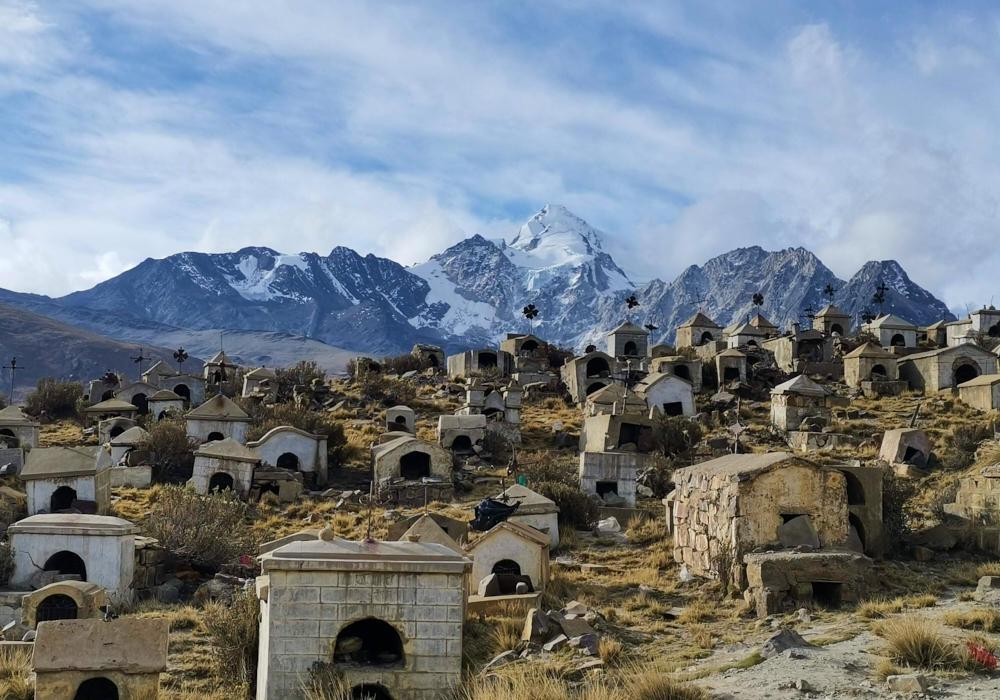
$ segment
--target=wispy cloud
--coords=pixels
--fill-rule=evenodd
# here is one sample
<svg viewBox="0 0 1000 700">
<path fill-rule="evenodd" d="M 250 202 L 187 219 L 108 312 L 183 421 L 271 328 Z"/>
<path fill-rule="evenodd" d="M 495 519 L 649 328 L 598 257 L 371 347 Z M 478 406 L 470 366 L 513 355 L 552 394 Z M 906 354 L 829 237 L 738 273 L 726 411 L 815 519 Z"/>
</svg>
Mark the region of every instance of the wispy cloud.
<svg viewBox="0 0 1000 700">
<path fill-rule="evenodd" d="M 634 258 L 622 264 L 669 280 L 686 266 L 739 245 L 806 245 L 844 277 L 869 259 L 894 258 L 953 306 L 988 300 L 1000 253 L 995 247 L 998 19 L 989 7 L 962 3 L 928 6 L 849 4 L 818 10 L 813 3 L 771 3 L 649 2 L 445 3 L 181 0 L 94 0 L 40 5 L 0 0 L 0 247 L 0 280 L 13 289 L 58 294 L 90 285 L 148 257 L 192 249 L 219 251 L 250 245 L 325 252 L 340 244 L 412 264 L 472 233 L 510 236 L 519 222 L 547 201 L 564 204 L 615 238 L 608 246 Z"/>
</svg>

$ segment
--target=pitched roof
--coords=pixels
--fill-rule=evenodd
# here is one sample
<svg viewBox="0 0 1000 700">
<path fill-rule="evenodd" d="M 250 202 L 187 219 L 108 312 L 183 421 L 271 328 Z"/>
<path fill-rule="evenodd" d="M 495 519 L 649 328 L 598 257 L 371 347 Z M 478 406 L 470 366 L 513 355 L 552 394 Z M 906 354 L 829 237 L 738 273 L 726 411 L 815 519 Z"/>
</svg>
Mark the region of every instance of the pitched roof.
<svg viewBox="0 0 1000 700">
<path fill-rule="evenodd" d="M 245 462 L 260 463 L 261 459 L 255 451 L 243 445 L 232 438 L 226 438 L 222 440 L 210 442 L 203 445 L 194 453 L 196 457 L 198 456 L 215 457 L 225 459 L 232 459 Z"/>
<path fill-rule="evenodd" d="M 443 545 L 457 554 L 464 555 L 464 551 L 458 543 L 447 534 L 429 514 L 424 514 L 413 523 L 399 539 L 401 541 L 408 541 L 409 536 L 419 536 L 419 543 L 426 543 Z"/>
<path fill-rule="evenodd" d="M 148 437 L 149 433 L 140 426 L 133 426 L 110 440 L 111 445 L 134 445 L 144 438 Z"/>
<path fill-rule="evenodd" d="M 227 356 L 224 351 L 220 351 L 207 362 L 206 365 L 221 365 L 223 364 L 231 366 L 236 366 Z"/>
<path fill-rule="evenodd" d="M 627 398 L 623 387 L 616 384 L 610 384 L 590 394 L 586 398 L 586 403 L 591 404 L 610 405 L 625 400 L 626 407 L 631 404 L 645 408 L 646 402 L 633 392 L 629 392 Z"/>
<path fill-rule="evenodd" d="M 746 357 L 746 355 L 738 350 L 734 348 L 730 348 L 718 354 L 717 356 L 722 357 Z"/>
<path fill-rule="evenodd" d="M 182 397 L 172 391 L 164 389 L 157 392 L 147 399 L 150 401 L 183 401 Z"/>
<path fill-rule="evenodd" d="M 515 484 L 507 488 L 497 499 L 504 500 L 505 495 L 508 499 L 520 502 L 516 515 L 522 515 L 543 514 L 558 513 L 560 510 L 557 504 L 552 500 L 520 484 Z"/>
<path fill-rule="evenodd" d="M 256 447 L 265 443 L 275 436 L 284 433 L 293 433 L 310 439 L 314 441 L 318 441 L 324 438 L 325 436 L 310 433 L 292 426 L 277 426 L 269 431 L 257 440 L 247 443 L 247 447 Z"/>
<path fill-rule="evenodd" d="M 669 381 L 676 380 L 692 386 L 692 382 L 671 372 L 653 372 L 644 377 L 636 386 L 636 391 L 642 393 L 647 391 L 662 381 L 666 380 Z"/>
<path fill-rule="evenodd" d="M 836 317 L 841 317 L 850 319 L 850 315 L 846 313 L 834 305 L 833 304 L 829 304 L 814 315 L 817 317 L 823 317 L 827 316 Z"/>
<path fill-rule="evenodd" d="M 871 328 L 882 328 L 906 330 L 917 330 L 917 326 L 899 317 L 892 314 L 887 314 L 876 319 L 868 325 Z"/>
<path fill-rule="evenodd" d="M 649 335 L 648 331 L 635 325 L 627 321 L 608 333 L 608 335 L 619 333 Z"/>
<path fill-rule="evenodd" d="M 245 374 L 245 378 L 256 379 L 275 379 L 277 376 L 275 371 L 264 367 L 259 367 Z"/>
<path fill-rule="evenodd" d="M 892 355 L 879 346 L 869 341 L 865 343 L 851 352 L 844 356 L 846 358 L 854 358 L 869 357 L 883 359 L 896 359 Z"/>
<path fill-rule="evenodd" d="M 227 397 L 220 394 L 210 399 L 185 415 L 187 419 L 213 420 L 250 421 L 249 417 L 237 404 Z"/>
<path fill-rule="evenodd" d="M 83 411 L 89 413 L 113 413 L 117 412 L 130 411 L 134 412 L 138 410 L 134 405 L 117 398 L 112 398 L 89 407 L 84 408 Z"/>
<path fill-rule="evenodd" d="M 976 353 L 992 357 L 996 357 L 994 354 L 972 343 L 966 343 L 960 345 L 950 346 L 913 354 L 900 358 L 900 362 L 908 362 L 912 360 L 929 358 L 939 355 L 951 353 L 964 353 L 972 350 Z"/>
<path fill-rule="evenodd" d="M 17 425 L 37 426 L 40 425 L 22 412 L 18 406 L 10 406 L 0 410 L 0 425 L 8 426 Z"/>
<path fill-rule="evenodd" d="M 990 375 L 981 375 L 973 379 L 958 385 L 959 389 L 970 387 L 983 386 L 991 386 L 1000 383 L 1000 374 L 994 374 Z"/>
<path fill-rule="evenodd" d="M 678 326 L 678 328 L 693 327 L 698 327 L 721 328 L 716 323 L 699 311 L 692 317 Z"/>
<path fill-rule="evenodd" d="M 155 363 L 142 374 L 147 375 L 154 373 L 154 371 L 161 376 L 174 375 L 179 374 L 164 361 L 160 360 Z"/>
<path fill-rule="evenodd" d="M 730 327 L 729 334 L 730 336 L 735 335 L 744 335 L 763 336 L 765 331 L 749 323 L 743 323 Z"/>
<path fill-rule="evenodd" d="M 759 312 L 748 322 L 752 325 L 758 328 L 778 329 L 778 328 Z"/>
<path fill-rule="evenodd" d="M 490 539 L 497 533 L 503 530 L 508 531 L 517 536 L 542 547 L 549 547 L 551 543 L 551 537 L 535 529 L 517 522 L 507 520 L 499 524 L 490 530 L 470 545 L 466 547 L 466 551 L 470 553 L 474 552 L 478 547 Z"/>
<path fill-rule="evenodd" d="M 679 469 L 674 472 L 674 483 L 681 483 L 677 478 L 685 479 L 695 474 L 726 478 L 755 475 L 767 471 L 784 462 L 793 460 L 812 465 L 813 463 L 796 458 L 794 454 L 787 452 L 776 452 L 760 454 L 731 454 L 692 466 Z"/>
<path fill-rule="evenodd" d="M 159 388 L 149 383 L 144 381 L 136 381 L 122 387 L 115 391 L 115 396 L 125 391 L 134 387 L 143 387 L 153 391 L 154 392 Z"/>
<path fill-rule="evenodd" d="M 774 387 L 771 392 L 773 394 L 796 394 L 806 396 L 825 396 L 829 394 L 825 388 L 812 380 L 804 374 L 801 374 L 796 377 Z"/>
<path fill-rule="evenodd" d="M 100 447 L 50 447 L 32 449 L 27 455 L 19 477 L 25 480 L 30 480 L 76 476 L 90 476 L 96 474 L 97 468 L 97 458 Z"/>
<path fill-rule="evenodd" d="M 927 331 L 938 330 L 945 327 L 950 323 L 943 319 L 928 326 Z"/>
</svg>

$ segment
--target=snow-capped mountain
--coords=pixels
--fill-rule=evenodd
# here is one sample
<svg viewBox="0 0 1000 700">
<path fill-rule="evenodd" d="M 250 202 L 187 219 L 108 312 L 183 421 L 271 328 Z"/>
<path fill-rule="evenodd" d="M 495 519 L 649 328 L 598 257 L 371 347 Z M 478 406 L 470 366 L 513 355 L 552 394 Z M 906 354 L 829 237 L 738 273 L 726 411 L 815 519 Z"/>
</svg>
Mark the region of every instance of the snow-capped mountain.
<svg viewBox="0 0 1000 700">
<path fill-rule="evenodd" d="M 290 333 L 353 351 L 380 354 L 407 352 L 415 342 L 437 344 L 452 352 L 475 346 L 495 345 L 506 332 L 529 330 L 521 308 L 532 302 L 541 312 L 533 331 L 553 343 L 580 349 L 626 319 L 625 298 L 634 293 L 641 305 L 627 315 L 633 322 L 658 326 L 652 340 L 671 342 L 677 325 L 700 309 L 725 327 L 757 311 L 750 300 L 757 291 L 766 297 L 761 311 L 779 327 L 803 318 L 807 306 L 819 311 L 829 300 L 822 292 L 830 284 L 837 291 L 833 302 L 857 320 L 871 302 L 876 287 L 883 282 L 889 289 L 883 309 L 922 325 L 952 318 L 945 305 L 919 286 L 893 261 L 867 263 L 849 282 L 840 281 L 816 256 L 802 248 L 768 252 L 759 247 L 741 248 L 688 268 L 671 283 L 656 279 L 637 286 L 603 248 L 603 234 L 561 206 L 546 206 L 519 228 L 510 243 L 475 235 L 409 269 L 393 261 L 339 247 L 325 257 L 315 253 L 283 254 L 267 248 L 247 248 L 228 254 L 181 253 L 161 260 L 148 259 L 132 269 L 89 290 L 56 299 L 0 291 L 0 300 L 73 323 L 75 319 L 110 336 L 156 340 L 159 327 L 165 338 L 179 329 L 202 331 L 229 329 Z"/>
</svg>

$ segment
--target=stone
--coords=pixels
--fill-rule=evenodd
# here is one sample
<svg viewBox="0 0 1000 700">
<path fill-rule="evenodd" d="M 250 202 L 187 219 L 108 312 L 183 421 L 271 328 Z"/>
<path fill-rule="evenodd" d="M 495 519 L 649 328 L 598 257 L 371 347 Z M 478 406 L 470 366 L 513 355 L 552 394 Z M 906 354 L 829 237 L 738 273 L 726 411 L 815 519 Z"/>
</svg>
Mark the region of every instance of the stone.
<svg viewBox="0 0 1000 700">
<path fill-rule="evenodd" d="M 916 540 L 917 544 L 936 550 L 942 550 L 946 551 L 955 547 L 958 543 L 958 539 L 945 524 L 940 524 L 919 534 Z"/>
<path fill-rule="evenodd" d="M 904 674 L 888 676 L 886 680 L 887 687 L 892 691 L 906 693 L 926 693 L 929 687 L 928 683 L 925 677 L 920 674 Z"/>
<path fill-rule="evenodd" d="M 768 659 L 781 654 L 787 650 L 795 648 L 804 648 L 812 646 L 799 634 L 793 630 L 785 629 L 770 637 L 763 645 L 760 653 L 763 658 Z"/>
<path fill-rule="evenodd" d="M 528 612 L 523 629 L 521 637 L 522 641 L 531 642 L 541 644 L 548 638 L 551 629 L 548 616 L 537 608 L 531 608 Z"/>
<path fill-rule="evenodd" d="M 363 646 L 363 641 L 360 637 L 348 636 L 349 637 L 338 638 L 334 652 L 336 656 L 353 654 L 354 653 L 361 650 Z"/>
<path fill-rule="evenodd" d="M 804 679 L 798 679 L 795 683 L 795 687 L 797 691 L 804 692 L 814 692 L 814 689 L 808 681 Z"/>
<path fill-rule="evenodd" d="M 483 675 L 487 672 L 514 662 L 518 660 L 519 656 L 518 652 L 512 650 L 508 650 L 498 655 L 486 664 L 482 671 Z"/>
<path fill-rule="evenodd" d="M 580 565 L 581 571 L 588 573 L 601 573 L 606 572 L 610 569 L 606 565 L 592 564 L 589 563 Z"/>
<path fill-rule="evenodd" d="M 821 545 L 818 535 L 808 515 L 800 515 L 777 527 L 777 534 L 782 546 L 791 548 L 801 545 L 808 545 L 818 550 Z"/>
<path fill-rule="evenodd" d="M 984 576 L 979 579 L 977 587 L 983 589 L 1000 589 L 1000 576 Z"/>
<path fill-rule="evenodd" d="M 175 579 L 155 587 L 152 590 L 154 598 L 160 602 L 169 604 L 180 603 L 180 597 L 181 582 Z"/>
<path fill-rule="evenodd" d="M 796 615 L 798 621 L 803 623 L 807 623 L 811 621 L 811 616 L 808 610 L 804 608 L 802 608 L 797 611 Z"/>
<path fill-rule="evenodd" d="M 609 507 L 627 507 L 627 500 L 615 493 L 610 491 L 604 495 L 603 498 L 605 504 Z"/>
<path fill-rule="evenodd" d="M 569 638 L 564 634 L 560 634 L 546 643 L 542 647 L 544 651 L 551 652 L 568 642 Z"/>
<path fill-rule="evenodd" d="M 603 660 L 597 658 L 586 661 L 577 667 L 577 672 L 585 673 L 590 670 L 603 668 L 604 664 Z"/>
<path fill-rule="evenodd" d="M 564 613 L 568 615 L 569 614 L 581 616 L 586 614 L 588 610 L 587 606 L 575 600 L 567 604 L 563 609 Z"/>
<path fill-rule="evenodd" d="M 933 561 L 935 557 L 934 551 L 928 548 L 920 546 L 915 546 L 913 549 L 913 553 L 916 560 L 922 562 L 926 562 Z"/>
<path fill-rule="evenodd" d="M 24 635 L 21 640 L 23 642 L 35 642 L 37 633 L 35 630 L 28 630 Z"/>
<path fill-rule="evenodd" d="M 492 597 L 500 595 L 501 591 L 500 586 L 499 579 L 496 574 L 491 574 L 480 580 L 477 593 L 481 597 Z"/>
<path fill-rule="evenodd" d="M 232 582 L 224 581 L 217 577 L 202 584 L 196 591 L 192 599 L 192 603 L 197 607 L 201 607 L 212 602 L 220 602 L 227 605 L 231 604 L 234 592 L 234 586 Z"/>
<path fill-rule="evenodd" d="M 805 659 L 809 658 L 807 654 L 800 649 L 794 648 L 793 649 L 789 649 L 784 652 L 783 656 L 788 659 L 798 660 Z"/>
<path fill-rule="evenodd" d="M 563 617 L 560 619 L 556 619 L 555 622 L 566 636 L 569 638 L 577 637 L 595 633 L 593 629 L 587 621 L 582 617 L 572 618 Z"/>
<path fill-rule="evenodd" d="M 592 633 L 571 638 L 569 641 L 570 646 L 578 648 L 585 654 L 590 656 L 594 656 L 598 655 L 598 639 L 596 634 Z"/>
<path fill-rule="evenodd" d="M 526 595 L 530 593 L 528 584 L 522 581 L 516 583 L 515 590 L 515 595 Z"/>
</svg>

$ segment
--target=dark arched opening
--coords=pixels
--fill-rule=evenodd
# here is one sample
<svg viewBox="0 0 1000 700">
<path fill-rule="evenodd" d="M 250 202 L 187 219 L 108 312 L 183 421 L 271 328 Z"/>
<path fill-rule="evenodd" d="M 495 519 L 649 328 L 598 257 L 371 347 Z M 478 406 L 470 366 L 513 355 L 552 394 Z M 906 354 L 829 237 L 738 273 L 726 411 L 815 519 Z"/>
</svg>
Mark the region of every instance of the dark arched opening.
<svg viewBox="0 0 1000 700">
<path fill-rule="evenodd" d="M 215 371 L 212 375 L 212 383 L 216 384 L 220 384 L 223 380 L 223 376 L 221 371 Z"/>
<path fill-rule="evenodd" d="M 987 333 L 989 337 L 1000 337 L 1000 323 L 997 323 L 988 329 Z"/>
<path fill-rule="evenodd" d="M 230 474 L 222 472 L 218 472 L 213 474 L 209 481 L 209 492 L 223 491 L 228 490 L 234 490 L 235 479 Z"/>
<path fill-rule="evenodd" d="M 586 388 L 586 393 L 588 396 L 598 391 L 606 386 L 605 384 L 597 383 L 593 383 Z"/>
<path fill-rule="evenodd" d="M 521 568 L 517 562 L 509 559 L 497 561 L 492 568 L 491 573 L 501 576 L 507 575 L 516 576 L 521 576 Z"/>
<path fill-rule="evenodd" d="M 757 343 L 756 341 L 751 339 L 747 341 L 746 345 L 749 347 L 757 347 Z"/>
<path fill-rule="evenodd" d="M 37 606 L 36 613 L 36 623 L 47 621 L 69 619 L 77 619 L 79 612 L 78 605 L 71 597 L 61 594 L 55 594 L 47 597 Z"/>
<path fill-rule="evenodd" d="M 427 357 L 429 366 L 436 369 L 439 365 L 438 357 L 432 354 Z"/>
<path fill-rule="evenodd" d="M 665 415 L 670 416 L 683 416 L 683 402 L 669 402 L 663 404 L 662 408 Z"/>
<path fill-rule="evenodd" d="M 971 364 L 963 364 L 955 369 L 954 377 L 956 385 L 972 380 L 979 376 L 979 369 L 977 365 Z"/>
<path fill-rule="evenodd" d="M 596 346 L 591 344 L 585 347 L 584 353 L 587 354 L 591 353 L 596 351 Z"/>
<path fill-rule="evenodd" d="M 75 575 L 79 576 L 81 581 L 87 581 L 87 573 L 85 563 L 79 555 L 69 551 L 61 551 L 51 556 L 45 563 L 43 569 L 46 571 L 57 571 L 61 574 L 66 575 Z"/>
<path fill-rule="evenodd" d="M 400 460 L 400 474 L 403 479 L 414 481 L 430 476 L 430 457 L 427 453 L 416 451 L 404 454 Z"/>
<path fill-rule="evenodd" d="M 157 420 L 160 421 L 168 417 L 168 410 L 164 409 L 166 410 L 161 411 L 157 417 Z"/>
<path fill-rule="evenodd" d="M 533 354 L 537 352 L 539 345 L 535 340 L 529 340 L 524 342 L 521 346 L 521 353 L 529 353 Z"/>
<path fill-rule="evenodd" d="M 844 471 L 845 483 L 848 505 L 864 505 L 866 502 L 864 489 L 862 483 L 855 474 Z"/>
<path fill-rule="evenodd" d="M 478 365 L 480 369 L 487 369 L 497 367 L 497 355 L 490 352 L 480 352 Z"/>
<path fill-rule="evenodd" d="M 623 351 L 624 356 L 636 356 L 638 353 L 638 349 L 636 343 L 633 341 L 628 341 L 624 344 Z"/>
<path fill-rule="evenodd" d="M 835 323 L 831 325 L 830 331 L 832 335 L 843 336 L 844 332 L 842 325 Z"/>
<path fill-rule="evenodd" d="M 890 341 L 890 345 L 896 347 L 905 347 L 906 343 L 904 335 L 898 333 L 893 335 Z"/>
<path fill-rule="evenodd" d="M 714 342 L 714 337 L 711 332 L 706 331 L 702 335 L 698 344 L 700 345 L 704 345 L 711 342 Z"/>
<path fill-rule="evenodd" d="M 874 381 L 883 380 L 888 379 L 888 374 L 885 367 L 881 364 L 877 364 L 872 367 L 870 378 Z"/>
<path fill-rule="evenodd" d="M 386 688 L 380 685 L 376 684 L 362 684 L 351 689 L 351 700 L 394 700 Z"/>
<path fill-rule="evenodd" d="M 206 439 L 206 442 L 220 441 L 224 439 L 224 435 L 220 432 L 210 432 Z"/>
<path fill-rule="evenodd" d="M 459 435 L 453 440 L 451 448 L 456 452 L 471 452 L 473 446 L 470 437 L 463 435 Z"/>
<path fill-rule="evenodd" d="M 587 362 L 586 369 L 586 375 L 588 378 L 599 377 L 606 377 L 610 375 L 610 368 L 608 362 L 602 357 L 596 357 Z"/>
<path fill-rule="evenodd" d="M 687 365 L 675 365 L 673 369 L 674 375 L 688 381 L 692 381 L 691 371 Z"/>
<path fill-rule="evenodd" d="M 852 532 L 856 533 L 861 546 L 861 552 L 864 553 L 867 549 L 865 529 L 861 520 L 855 514 L 851 513 L 849 516 L 849 526 Z"/>
<path fill-rule="evenodd" d="M 146 394 L 140 392 L 134 395 L 131 400 L 130 403 L 137 408 L 139 415 L 146 415 L 148 412 L 148 399 Z"/>
<path fill-rule="evenodd" d="M 401 426 L 401 429 L 406 430 L 406 417 L 402 415 L 398 415 L 394 420 L 394 424 L 397 426 Z"/>
<path fill-rule="evenodd" d="M 738 368 L 734 367 L 725 367 L 723 374 L 723 381 L 728 382 L 732 381 L 736 381 L 740 379 L 740 372 Z"/>
<path fill-rule="evenodd" d="M 110 431 L 109 435 L 112 439 L 117 437 L 125 432 L 125 428 L 119 425 L 115 425 Z"/>
<path fill-rule="evenodd" d="M 191 393 L 190 389 L 187 385 L 183 384 L 179 384 L 174 387 L 172 391 L 179 396 L 190 403 Z"/>
<path fill-rule="evenodd" d="M 7 447 L 12 448 L 18 448 L 20 444 L 19 440 L 13 431 L 9 429 L 0 429 L 0 442 L 6 443 Z"/>
<path fill-rule="evenodd" d="M 73 700 L 119 700 L 119 691 L 117 687 L 113 682 L 106 678 L 94 678 L 85 681 L 79 685 Z"/>
<path fill-rule="evenodd" d="M 101 402 L 109 400 L 114 398 L 114 390 L 109 389 L 103 392 L 101 396 Z"/>
<path fill-rule="evenodd" d="M 70 509 L 74 501 L 77 500 L 77 492 L 72 488 L 68 486 L 61 486 L 54 491 L 50 499 L 50 512 L 55 512 Z"/>
<path fill-rule="evenodd" d="M 281 469 L 285 469 L 293 471 L 298 471 L 300 468 L 300 460 L 294 453 L 283 453 L 276 461 L 276 466 Z"/>
<path fill-rule="evenodd" d="M 340 663 L 351 663 L 363 666 L 378 666 L 391 667 L 404 662 L 404 653 L 402 640 L 397 630 L 385 621 L 374 618 L 366 618 L 352 623 L 343 628 L 337 637 L 334 647 L 334 661 Z"/>
</svg>

